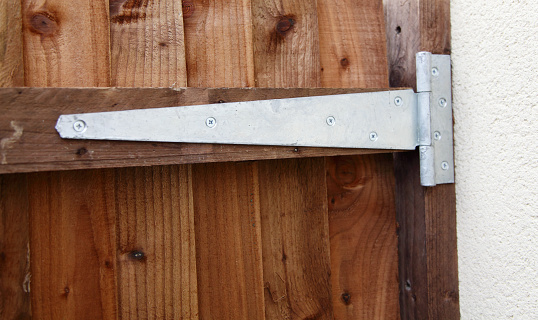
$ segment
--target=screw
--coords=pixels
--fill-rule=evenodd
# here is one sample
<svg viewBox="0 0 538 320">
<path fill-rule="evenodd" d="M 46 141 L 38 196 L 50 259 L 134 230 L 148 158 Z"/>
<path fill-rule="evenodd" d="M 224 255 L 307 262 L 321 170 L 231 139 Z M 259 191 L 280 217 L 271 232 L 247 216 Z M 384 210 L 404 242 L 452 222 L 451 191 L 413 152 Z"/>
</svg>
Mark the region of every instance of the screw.
<svg viewBox="0 0 538 320">
<path fill-rule="evenodd" d="M 439 131 L 435 131 L 434 134 L 434 139 L 437 140 L 441 140 L 441 133 Z"/>
<path fill-rule="evenodd" d="M 375 132 L 371 132 L 369 135 L 370 140 L 372 141 L 376 141 L 378 138 L 378 134 Z"/>
<path fill-rule="evenodd" d="M 329 126 L 334 126 L 336 121 L 334 117 L 332 116 L 328 116 L 330 117 L 327 117 L 326 121 Z"/>
<path fill-rule="evenodd" d="M 438 102 L 440 107 L 444 108 L 445 107 L 447 106 L 447 100 L 444 98 L 440 98 Z"/>
<path fill-rule="evenodd" d="M 447 170 L 449 169 L 449 165 L 448 162 L 444 161 L 441 163 L 441 168 L 446 171 Z"/>
<path fill-rule="evenodd" d="M 211 128 L 215 127 L 217 123 L 215 118 L 211 117 L 210 117 L 206 119 L 206 123 L 207 127 Z"/>
<path fill-rule="evenodd" d="M 398 98 L 397 96 L 394 100 L 395 105 L 397 106 L 401 106 L 403 104 L 403 100 L 402 98 L 398 96 Z"/>
<path fill-rule="evenodd" d="M 82 133 L 86 128 L 86 124 L 85 122 L 81 120 L 78 120 L 73 123 L 73 127 L 76 132 L 78 132 Z"/>
<path fill-rule="evenodd" d="M 435 67 L 433 68 L 432 68 L 431 72 L 433 76 L 438 76 L 439 74 L 439 70 Z"/>
</svg>

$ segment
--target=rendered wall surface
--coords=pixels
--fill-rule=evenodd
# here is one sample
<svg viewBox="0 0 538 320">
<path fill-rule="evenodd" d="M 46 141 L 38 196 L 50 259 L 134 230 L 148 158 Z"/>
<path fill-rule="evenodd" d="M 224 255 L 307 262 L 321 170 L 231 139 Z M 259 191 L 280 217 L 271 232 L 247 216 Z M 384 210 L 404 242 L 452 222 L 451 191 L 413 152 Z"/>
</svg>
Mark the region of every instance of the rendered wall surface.
<svg viewBox="0 0 538 320">
<path fill-rule="evenodd" d="M 511 1 L 489 0 L 451 0 L 454 115 L 455 119 L 455 137 L 458 244 L 461 315 L 465 319 L 538 319 L 538 1 L 532 0 Z"/>
</svg>

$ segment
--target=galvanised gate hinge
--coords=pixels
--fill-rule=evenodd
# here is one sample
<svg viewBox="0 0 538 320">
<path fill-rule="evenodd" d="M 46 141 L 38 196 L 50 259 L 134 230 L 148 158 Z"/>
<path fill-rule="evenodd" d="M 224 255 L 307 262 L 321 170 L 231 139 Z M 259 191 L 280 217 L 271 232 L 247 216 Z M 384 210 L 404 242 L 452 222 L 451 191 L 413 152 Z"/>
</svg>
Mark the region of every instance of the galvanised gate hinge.
<svg viewBox="0 0 538 320">
<path fill-rule="evenodd" d="M 353 148 L 406 150 L 413 150 L 419 146 L 421 185 L 426 186 L 454 182 L 450 56 L 421 52 L 416 55 L 417 75 L 417 94 L 410 89 L 296 98 L 148 109 L 64 115 L 59 116 L 56 128 L 62 138 L 79 139 L 202 143 Z"/>
</svg>

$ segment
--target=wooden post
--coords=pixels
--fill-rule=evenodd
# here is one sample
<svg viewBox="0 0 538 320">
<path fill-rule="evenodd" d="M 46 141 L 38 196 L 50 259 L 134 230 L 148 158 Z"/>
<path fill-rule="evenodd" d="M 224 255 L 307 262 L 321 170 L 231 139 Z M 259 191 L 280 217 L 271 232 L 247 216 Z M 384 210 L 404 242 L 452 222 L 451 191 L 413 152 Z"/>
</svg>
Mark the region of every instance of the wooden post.
<svg viewBox="0 0 538 320">
<path fill-rule="evenodd" d="M 421 187 L 419 176 L 419 158 L 417 152 L 395 154 L 396 192 L 396 207 L 399 226 L 399 267 L 401 319 L 459 319 L 459 300 L 457 266 L 457 251 L 455 197 L 455 184 L 450 184 L 427 188 Z M 390 77 L 390 85 L 397 87 L 415 87 L 415 53 L 419 51 L 429 51 L 435 54 L 450 54 L 450 0 L 385 0 L 385 11 Z"/>
</svg>

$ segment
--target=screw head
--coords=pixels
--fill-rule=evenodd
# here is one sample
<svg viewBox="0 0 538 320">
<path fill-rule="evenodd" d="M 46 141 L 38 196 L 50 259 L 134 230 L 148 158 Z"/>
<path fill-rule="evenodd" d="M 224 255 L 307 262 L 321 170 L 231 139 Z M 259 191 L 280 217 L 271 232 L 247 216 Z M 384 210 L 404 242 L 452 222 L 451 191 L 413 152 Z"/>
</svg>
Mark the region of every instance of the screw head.
<svg viewBox="0 0 538 320">
<path fill-rule="evenodd" d="M 398 96 L 399 97 L 395 97 L 394 102 L 396 106 L 401 106 L 403 104 L 403 100 L 402 98 Z"/>
<path fill-rule="evenodd" d="M 444 161 L 441 163 L 441 168 L 446 171 L 447 170 L 449 169 L 449 165 L 448 162 Z"/>
<path fill-rule="evenodd" d="M 372 141 L 376 141 L 378 138 L 378 134 L 375 132 L 371 132 L 369 135 L 370 140 Z"/>
<path fill-rule="evenodd" d="M 211 117 L 210 117 L 206 119 L 206 126 L 210 128 L 214 128 L 215 127 L 217 123 L 215 118 Z"/>
<path fill-rule="evenodd" d="M 441 140 L 441 133 L 439 131 L 435 131 L 434 134 L 434 139 L 438 141 Z"/>
<path fill-rule="evenodd" d="M 336 122 L 335 118 L 333 116 L 329 116 L 328 118 L 327 116 L 326 123 L 330 126 L 334 126 Z"/>
<path fill-rule="evenodd" d="M 435 67 L 433 68 L 432 68 L 431 72 L 433 76 L 438 76 L 439 74 L 439 70 Z"/>
<path fill-rule="evenodd" d="M 73 127 L 75 131 L 80 133 L 84 132 L 87 126 L 85 122 L 82 120 L 78 120 L 73 123 Z"/>
<path fill-rule="evenodd" d="M 444 108 L 445 107 L 447 106 L 447 100 L 444 98 L 440 98 L 438 102 L 440 107 Z"/>
</svg>

